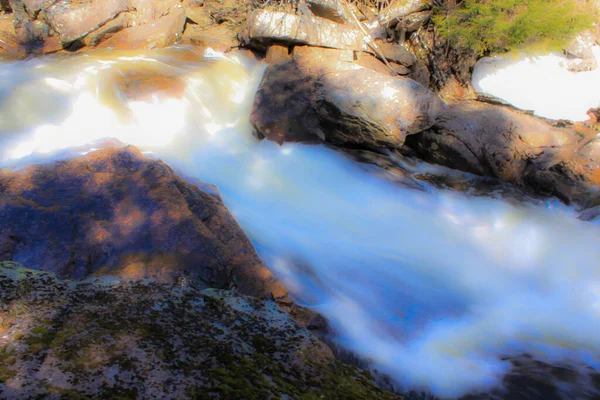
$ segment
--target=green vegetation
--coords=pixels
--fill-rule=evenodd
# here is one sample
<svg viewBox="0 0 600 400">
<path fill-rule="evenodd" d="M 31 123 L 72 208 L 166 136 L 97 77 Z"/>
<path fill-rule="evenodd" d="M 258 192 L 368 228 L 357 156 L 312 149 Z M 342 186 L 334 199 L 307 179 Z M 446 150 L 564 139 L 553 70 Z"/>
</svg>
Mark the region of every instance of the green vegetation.
<svg viewBox="0 0 600 400">
<path fill-rule="evenodd" d="M 536 51 L 544 49 L 553 50 L 562 48 L 574 34 L 591 26 L 597 12 L 594 5 L 583 0 L 464 0 L 456 4 L 448 2 L 445 7 L 434 7 L 434 21 L 440 33 L 450 41 L 452 45 L 470 48 L 480 54 L 500 53 L 513 50 L 524 49 Z"/>
</svg>

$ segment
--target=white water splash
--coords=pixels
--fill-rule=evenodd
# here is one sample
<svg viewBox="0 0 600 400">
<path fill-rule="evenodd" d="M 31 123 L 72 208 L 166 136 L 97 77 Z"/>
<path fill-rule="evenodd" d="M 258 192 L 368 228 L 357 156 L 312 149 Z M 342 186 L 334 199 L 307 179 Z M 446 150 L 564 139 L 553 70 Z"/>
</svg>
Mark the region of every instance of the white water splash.
<svg viewBox="0 0 600 400">
<path fill-rule="evenodd" d="M 202 61 L 178 76 L 186 85 L 180 96 L 147 100 L 138 105 L 125 99 L 105 104 L 89 84 L 96 67 L 140 61 L 113 61 L 72 58 L 66 66 L 50 59 L 0 67 L 0 72 L 11 79 L 0 81 L 1 104 L 21 104 L 20 114 L 4 114 L 0 128 L 0 159 L 3 165 L 24 166 L 38 161 L 69 157 L 106 145 L 102 137 L 114 137 L 153 153 L 189 177 L 217 184 L 226 203 L 263 258 L 299 301 L 327 315 L 341 342 L 405 385 L 429 389 L 439 395 L 452 396 L 497 385 L 509 366 L 499 357 L 527 352 L 547 361 L 565 358 L 594 363 L 600 353 L 600 226 L 576 220 L 572 211 L 564 207 L 513 206 L 499 200 L 466 197 L 449 191 L 420 192 L 401 187 L 367 173 L 357 164 L 335 152 L 319 146 L 260 142 L 252 137 L 247 115 L 263 68 L 241 58 Z M 57 111 L 53 116 L 46 115 L 46 108 L 35 108 L 29 91 L 39 88 Z M 161 57 L 161 73 L 177 71 L 180 55 L 176 52 L 169 57 Z"/>
<path fill-rule="evenodd" d="M 473 71 L 472 82 L 475 92 L 490 94 L 502 99 L 521 109 L 533 110 L 536 115 L 552 119 L 565 119 L 575 121 L 585 121 L 590 118 L 586 113 L 589 109 L 600 106 L 600 46 L 594 46 L 593 51 L 599 65 L 595 70 L 575 73 L 568 71 L 566 66 L 567 58 L 555 55 L 549 55 L 537 57 L 522 57 L 517 59 L 498 57 L 486 57 L 478 61 Z"/>
</svg>

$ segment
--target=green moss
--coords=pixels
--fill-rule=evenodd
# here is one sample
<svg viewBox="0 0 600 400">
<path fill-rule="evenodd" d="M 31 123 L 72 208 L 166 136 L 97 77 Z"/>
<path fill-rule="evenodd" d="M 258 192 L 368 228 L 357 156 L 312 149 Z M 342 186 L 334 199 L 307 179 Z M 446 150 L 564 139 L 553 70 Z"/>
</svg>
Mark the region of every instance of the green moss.
<svg viewBox="0 0 600 400">
<path fill-rule="evenodd" d="M 434 7 L 434 21 L 440 33 L 456 46 L 469 48 L 480 54 L 499 53 L 518 49 L 533 50 L 554 50 L 562 48 L 576 33 L 590 27 L 595 19 L 596 9 L 591 5 L 587 6 L 576 0 L 464 0 L 457 6 Z"/>
</svg>

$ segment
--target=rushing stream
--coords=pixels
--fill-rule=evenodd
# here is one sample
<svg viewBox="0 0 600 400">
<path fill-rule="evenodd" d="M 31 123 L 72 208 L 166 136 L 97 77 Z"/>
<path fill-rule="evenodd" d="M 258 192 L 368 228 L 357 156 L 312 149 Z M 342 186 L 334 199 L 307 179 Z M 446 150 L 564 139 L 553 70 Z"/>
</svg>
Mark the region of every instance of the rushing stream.
<svg viewBox="0 0 600 400">
<path fill-rule="evenodd" d="M 573 210 L 556 204 L 515 206 L 501 200 L 468 197 L 452 191 L 431 188 L 426 192 L 409 189 L 369 174 L 359 164 L 323 146 L 292 144 L 281 145 L 252 138 L 248 115 L 264 67 L 239 55 L 228 58 L 214 54 L 207 57 L 188 48 L 174 48 L 147 53 L 100 53 L 82 56 L 52 57 L 0 65 L 0 166 L 17 168 L 39 162 L 76 156 L 119 141 L 132 144 L 170 164 L 184 176 L 216 184 L 226 203 L 263 258 L 299 302 L 325 314 L 338 334 L 338 341 L 372 362 L 375 367 L 407 385 L 426 388 L 440 395 L 452 396 L 497 384 L 510 365 L 499 358 L 526 352 L 542 360 L 570 359 L 595 365 L 600 351 L 600 225 L 578 221 Z"/>
</svg>

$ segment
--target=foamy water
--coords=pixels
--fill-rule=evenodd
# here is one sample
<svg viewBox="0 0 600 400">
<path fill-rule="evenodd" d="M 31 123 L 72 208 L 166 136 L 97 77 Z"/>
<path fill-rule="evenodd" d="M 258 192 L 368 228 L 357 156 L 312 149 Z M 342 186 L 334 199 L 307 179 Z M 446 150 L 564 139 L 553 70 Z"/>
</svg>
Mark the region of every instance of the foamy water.
<svg viewBox="0 0 600 400">
<path fill-rule="evenodd" d="M 148 154 L 163 159 L 185 176 L 216 184 L 230 210 L 256 246 L 262 258 L 300 303 L 313 307 L 329 319 L 339 341 L 406 386 L 428 389 L 439 395 L 453 396 L 499 384 L 509 365 L 499 357 L 527 352 L 546 362 L 567 358 L 595 365 L 600 349 L 600 226 L 579 221 L 569 208 L 557 206 L 512 205 L 499 200 L 466 197 L 455 192 L 432 189 L 428 192 L 413 191 L 376 177 L 342 155 L 323 147 L 297 144 L 278 145 L 252 138 L 248 117 L 254 93 L 264 68 L 238 56 L 205 59 L 185 49 L 171 49 L 160 52 L 122 56 L 74 57 L 64 60 L 47 59 L 0 66 L 0 166 L 21 167 L 32 163 L 75 156 L 111 144 L 110 137 L 138 146 Z M 178 94 L 132 101 L 110 84 L 112 75 L 101 71 L 152 71 L 184 83 L 184 89 Z"/>
<path fill-rule="evenodd" d="M 500 98 L 519 108 L 534 111 L 536 115 L 553 119 L 565 119 L 575 121 L 584 121 L 588 120 L 587 110 L 600 106 L 600 46 L 594 46 L 593 51 L 599 65 L 595 70 L 574 73 L 567 70 L 567 61 L 566 57 L 551 54 L 537 57 L 526 56 L 486 57 L 478 61 L 473 71 L 472 82 L 475 92 L 490 94 Z"/>
</svg>

